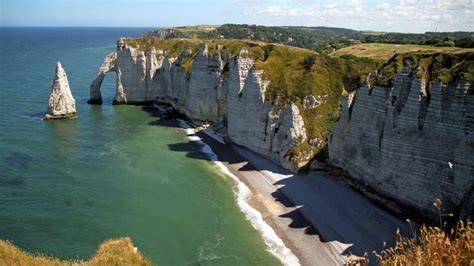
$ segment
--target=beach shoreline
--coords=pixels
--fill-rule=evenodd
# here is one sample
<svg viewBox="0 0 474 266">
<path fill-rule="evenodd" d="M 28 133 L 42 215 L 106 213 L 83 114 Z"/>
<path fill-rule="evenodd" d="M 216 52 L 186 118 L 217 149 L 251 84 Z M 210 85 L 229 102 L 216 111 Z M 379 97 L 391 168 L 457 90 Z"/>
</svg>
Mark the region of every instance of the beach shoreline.
<svg viewBox="0 0 474 266">
<path fill-rule="evenodd" d="M 283 168 L 243 147 L 239 146 L 224 138 L 210 128 L 202 127 L 193 128 L 185 121 L 177 123 L 182 127 L 187 127 L 188 138 L 192 141 L 198 141 L 203 150 L 213 162 L 217 164 L 226 175 L 237 179 L 249 190 L 243 198 L 250 207 L 259 213 L 263 220 L 291 252 L 298 259 L 298 263 L 285 261 L 282 256 L 277 256 L 285 265 L 341 265 L 350 260 L 357 260 L 367 252 L 371 261 L 375 262 L 375 257 L 371 254 L 373 250 L 381 251 L 384 242 L 391 247 L 396 241 L 396 232 L 399 228 L 402 235 L 409 235 L 409 227 L 406 222 L 383 209 L 346 183 L 331 177 L 329 173 L 314 174 L 293 174 Z M 275 250 L 272 251 L 267 242 L 270 252 L 275 255 Z"/>
<path fill-rule="evenodd" d="M 285 242 L 275 230 L 273 226 L 269 225 L 263 216 L 260 208 L 256 208 L 256 204 L 252 199 L 253 192 L 243 180 L 234 174 L 233 169 L 228 167 L 218 156 L 215 152 L 216 146 L 216 143 L 215 143 L 213 148 L 208 142 L 219 142 L 220 141 L 216 141 L 217 135 L 213 136 L 211 132 L 205 133 L 196 130 L 189 124 L 183 120 L 178 119 L 177 121 L 179 126 L 186 131 L 187 136 L 189 140 L 201 146 L 202 152 L 206 154 L 212 162 L 216 164 L 225 175 L 231 179 L 235 185 L 234 189 L 235 197 L 238 206 L 255 229 L 260 233 L 264 240 L 268 251 L 276 257 L 285 265 L 301 265 L 299 257 L 292 253 L 293 250 L 288 248 Z M 226 145 L 223 140 L 221 144 Z"/>
<path fill-rule="evenodd" d="M 236 178 L 240 184 L 235 184 L 246 188 L 237 188 L 236 194 L 237 198 L 237 203 L 248 219 L 264 238 L 269 252 L 276 256 L 284 265 L 340 265 L 347 261 L 347 256 L 341 254 L 347 246 L 333 241 L 326 243 L 322 241 L 320 235 L 307 232 L 311 225 L 295 206 L 291 206 L 289 199 L 278 191 L 277 187 L 268 180 L 263 182 L 267 184 L 263 186 L 256 185 L 252 180 L 264 179 L 262 173 L 257 169 L 238 152 L 235 145 L 224 140 L 210 129 L 202 130 L 196 130 L 186 122 L 178 119 L 178 125 L 185 130 L 189 139 L 201 146 L 204 153 L 215 163 L 226 168 L 219 167 L 224 174 L 232 178 Z M 268 227 L 266 231 L 259 228 L 262 224 L 256 226 L 246 212 L 248 207 L 257 212 L 261 223 L 265 223 Z M 246 207 L 239 200 L 243 200 L 250 206 Z M 268 229 L 274 232 L 268 236 Z M 274 198 L 278 192 L 278 201 Z M 291 212 L 291 217 L 284 216 Z M 261 175 L 255 179 L 256 175 Z M 244 192 L 241 190 L 249 190 Z"/>
</svg>

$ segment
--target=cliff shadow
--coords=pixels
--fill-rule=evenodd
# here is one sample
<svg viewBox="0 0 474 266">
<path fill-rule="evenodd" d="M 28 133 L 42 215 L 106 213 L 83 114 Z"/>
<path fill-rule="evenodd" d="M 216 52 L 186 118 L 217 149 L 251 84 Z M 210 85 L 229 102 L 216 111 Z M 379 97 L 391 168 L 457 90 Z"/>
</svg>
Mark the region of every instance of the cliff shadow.
<svg viewBox="0 0 474 266">
<path fill-rule="evenodd" d="M 273 184 L 277 189 L 272 195 L 274 199 L 286 207 L 298 207 L 294 210 L 279 216 L 292 219 L 290 227 L 305 228 L 305 234 L 317 234 L 322 242 L 337 242 L 347 245 L 347 249 L 342 254 L 351 254 L 362 256 L 367 252 L 372 263 L 377 262 L 372 253 L 373 250 L 380 251 L 383 247 L 383 242 L 387 243 L 386 247 L 393 247 L 396 241 L 396 232 L 399 227 L 402 235 L 411 237 L 412 233 L 407 223 L 386 211 L 346 183 L 336 179 L 325 172 L 306 174 L 294 174 L 278 165 L 258 155 L 247 149 L 233 144 L 234 149 L 238 151 L 240 155 L 250 161 L 253 169 L 267 172 L 276 180 Z"/>
<path fill-rule="evenodd" d="M 160 113 L 158 109 L 155 107 L 148 105 L 141 107 L 142 111 L 143 111 L 149 114 L 149 116 L 154 117 L 158 117 L 156 118 L 160 117 Z"/>
<path fill-rule="evenodd" d="M 220 162 L 237 166 L 237 173 L 244 173 L 250 171 L 264 171 L 279 176 L 272 185 L 276 187 L 276 191 L 271 194 L 274 200 L 286 207 L 293 209 L 278 216 L 291 219 L 289 227 L 302 229 L 307 235 L 318 235 L 322 242 L 331 242 L 335 241 L 344 244 L 348 247 L 342 254 L 352 253 L 361 256 L 366 252 L 372 254 L 373 250 L 380 251 L 385 241 L 388 247 L 393 246 L 396 239 L 396 229 L 400 228 L 403 235 L 409 236 L 408 225 L 374 204 L 368 199 L 348 185 L 333 178 L 323 172 L 316 174 L 295 174 L 254 153 L 227 140 L 224 144 L 203 132 L 197 132 L 195 135 L 204 141 L 218 157 Z M 203 160 L 210 160 L 208 156 L 201 151 L 201 146 L 194 141 L 188 141 L 181 143 L 174 143 L 169 145 L 170 150 L 187 153 L 186 157 Z M 158 113 L 154 110 L 147 108 L 150 114 L 159 118 L 150 125 L 180 127 L 173 119 L 160 118 Z M 375 258 L 370 255 L 370 261 L 375 262 Z"/>
<path fill-rule="evenodd" d="M 305 234 L 312 235 L 318 235 L 321 241 L 325 241 L 318 230 L 310 223 L 302 213 L 302 207 L 299 207 L 286 197 L 280 189 L 278 189 L 271 194 L 274 199 L 279 202 L 283 205 L 288 208 L 296 208 L 289 212 L 279 215 L 279 217 L 291 219 L 291 224 L 290 222 L 289 227 L 293 228 L 304 229 Z"/>
<path fill-rule="evenodd" d="M 309 232 L 318 234 L 322 242 L 329 242 L 336 241 L 350 246 L 342 253 L 343 255 L 352 254 L 363 256 L 366 251 L 369 256 L 370 264 L 375 265 L 376 259 L 372 251 L 380 252 L 385 242 L 387 247 L 394 247 L 396 240 L 396 232 L 399 227 L 401 235 L 412 237 L 411 230 L 406 222 L 397 218 L 375 204 L 345 183 L 336 180 L 321 173 L 316 174 L 294 175 L 274 183 L 280 188 L 272 195 L 277 199 L 282 195 L 291 197 L 290 203 L 294 206 L 298 206 L 299 212 L 307 219 L 312 228 L 308 227 Z M 292 217 L 292 212 L 284 215 Z"/>
<path fill-rule="evenodd" d="M 176 119 L 177 118 L 184 118 L 175 112 L 165 115 L 159 109 L 154 106 L 147 105 L 140 108 L 147 113 L 152 117 L 157 119 L 156 120 L 146 123 L 151 126 L 156 126 L 174 128 L 181 128 Z M 186 157 L 194 159 L 210 161 L 212 160 L 201 150 L 202 146 L 197 144 L 196 141 L 189 140 L 185 142 L 173 143 L 167 145 L 170 150 L 176 152 L 182 152 L 186 153 Z M 196 136 L 195 134 L 188 134 L 185 136 L 190 137 Z"/>
<path fill-rule="evenodd" d="M 211 147 L 214 153 L 218 156 L 219 160 L 225 164 L 236 165 L 240 165 L 237 170 L 239 173 L 262 170 L 272 170 L 270 169 L 259 169 L 249 160 L 242 156 L 240 148 L 228 139 L 226 139 L 224 143 L 219 142 L 201 131 L 196 134 L 207 144 Z M 317 229 L 305 218 L 301 211 L 301 207 L 297 204 L 295 204 L 281 191 L 278 189 L 273 193 L 271 195 L 274 200 L 286 207 L 294 209 L 292 211 L 279 215 L 279 217 L 291 219 L 289 227 L 304 230 L 305 234 L 312 235 L 319 235 L 320 239 L 321 236 Z M 285 172 L 286 174 L 290 172 Z"/>
<path fill-rule="evenodd" d="M 187 154 L 185 156 L 189 158 L 203 160 L 207 161 L 211 161 L 209 157 L 201 151 L 200 147 L 197 146 L 197 144 L 191 141 L 187 141 L 189 142 L 168 144 L 168 148 L 172 151 L 179 152 L 183 152 Z"/>
</svg>

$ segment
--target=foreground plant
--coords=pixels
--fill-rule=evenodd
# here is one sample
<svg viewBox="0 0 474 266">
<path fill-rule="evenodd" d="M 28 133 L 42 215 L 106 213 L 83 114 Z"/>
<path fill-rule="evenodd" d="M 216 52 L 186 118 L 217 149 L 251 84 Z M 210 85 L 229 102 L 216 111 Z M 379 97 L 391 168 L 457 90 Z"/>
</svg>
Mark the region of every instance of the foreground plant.
<svg viewBox="0 0 474 266">
<path fill-rule="evenodd" d="M 381 253 L 373 252 L 377 260 L 379 265 L 474 265 L 474 224 L 470 221 L 459 221 L 454 228 L 447 232 L 445 223 L 442 223 L 442 216 L 451 216 L 453 215 L 443 215 L 441 212 L 441 200 L 437 199 L 433 205 L 439 210 L 440 223 L 439 227 L 422 225 L 418 236 L 414 230 L 412 238 L 402 236 L 397 230 L 397 241 L 395 247 L 382 250 Z"/>
<path fill-rule="evenodd" d="M 394 248 L 389 248 L 384 250 L 380 253 L 374 252 L 379 265 L 474 265 L 474 227 L 471 221 L 464 222 L 460 220 L 456 227 L 448 233 L 444 232 L 441 228 L 437 227 L 422 226 L 418 237 L 410 238 L 404 237 L 397 231 L 398 240 Z"/>
<path fill-rule="evenodd" d="M 433 204 L 438 211 L 439 215 L 439 227 L 422 225 L 418 230 L 414 230 L 410 220 L 407 221 L 412 229 L 413 237 L 403 237 L 398 229 L 397 232 L 397 241 L 394 248 L 384 248 L 380 253 L 372 251 L 377 261 L 378 265 L 385 266 L 425 265 L 433 266 L 456 265 L 465 265 L 474 266 L 474 224 L 469 220 L 465 222 L 461 220 L 449 232 L 446 228 L 446 223 L 443 223 L 442 218 L 446 216 L 452 217 L 452 214 L 442 214 L 441 207 L 442 201 L 438 198 Z M 365 266 L 369 265 L 369 257 L 366 252 L 362 257 L 351 256 L 345 264 L 352 266 Z"/>
<path fill-rule="evenodd" d="M 133 244 L 129 237 L 108 240 L 102 243 L 99 247 L 97 254 L 88 261 L 75 260 L 71 261 L 67 261 L 39 254 L 31 254 L 22 250 L 16 246 L 7 241 L 0 240 L 0 265 L 6 265 L 4 266 L 14 265 L 27 266 L 31 265 L 40 266 L 48 266 L 52 265 L 57 266 L 91 266 L 114 265 L 148 266 L 152 264 L 133 246 Z"/>
</svg>

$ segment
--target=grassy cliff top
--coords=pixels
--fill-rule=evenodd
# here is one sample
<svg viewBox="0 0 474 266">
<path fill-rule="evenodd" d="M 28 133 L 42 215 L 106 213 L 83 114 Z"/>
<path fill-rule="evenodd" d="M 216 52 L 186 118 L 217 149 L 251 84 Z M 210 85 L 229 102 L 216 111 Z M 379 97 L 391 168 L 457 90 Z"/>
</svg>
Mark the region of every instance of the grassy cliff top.
<svg viewBox="0 0 474 266">
<path fill-rule="evenodd" d="M 0 265 L 25 265 L 48 266 L 88 266 L 111 265 L 123 265 L 140 266 L 151 265 L 151 263 L 142 256 L 141 253 L 136 250 L 130 238 L 121 238 L 104 241 L 99 247 L 99 249 L 96 255 L 87 261 L 75 260 L 67 261 L 44 255 L 38 254 L 31 254 L 22 250 L 8 241 L 0 240 Z"/>
<path fill-rule="evenodd" d="M 458 53 L 437 53 L 433 54 L 421 53 L 413 53 L 399 54 L 394 56 L 384 64 L 378 68 L 379 76 L 377 79 L 376 85 L 387 87 L 392 86 L 392 81 L 396 74 L 404 67 L 408 67 L 415 71 L 418 67 L 417 77 L 423 79 L 429 83 L 438 82 L 438 81 L 447 84 L 459 80 L 474 81 L 474 52 L 460 52 Z"/>
<path fill-rule="evenodd" d="M 232 58 L 238 55 L 243 50 L 248 50 L 243 56 L 253 58 L 255 62 L 255 68 L 263 71 L 263 78 L 270 82 L 265 94 L 265 99 L 274 102 L 274 109 L 282 109 L 290 103 L 295 103 L 298 107 L 303 118 L 309 139 L 318 139 L 320 145 L 316 147 L 305 143 L 296 147 L 293 153 L 296 157 L 300 154 L 314 154 L 324 150 L 333 125 L 339 117 L 343 95 L 358 88 L 365 83 L 368 73 L 377 69 L 379 74 L 376 84 L 380 86 L 389 87 L 396 74 L 404 66 L 408 66 L 414 70 L 419 67 L 418 76 L 428 81 L 434 81 L 439 80 L 445 84 L 457 80 L 474 80 L 474 52 L 438 53 L 407 53 L 395 55 L 385 63 L 378 60 L 348 56 L 342 58 L 323 55 L 307 49 L 284 45 L 245 40 L 223 39 L 217 39 L 205 40 L 196 38 L 188 39 L 173 39 L 163 40 L 156 38 L 145 37 L 127 40 L 128 46 L 145 51 L 156 49 L 163 50 L 168 56 L 175 57 L 187 50 L 191 50 L 190 54 L 182 57 L 181 66 L 191 75 L 193 60 L 199 51 L 207 44 L 209 56 L 226 55 L 222 57 Z M 309 94 L 316 97 L 320 103 L 314 108 L 306 109 L 303 104 L 304 100 Z"/>
<path fill-rule="evenodd" d="M 173 39 L 163 40 L 156 38 L 145 37 L 127 40 L 128 46 L 145 51 L 150 51 L 154 49 L 164 50 L 170 57 L 176 57 L 188 49 L 192 50 L 191 55 L 183 58 L 181 62 L 182 67 L 191 74 L 193 59 L 204 45 L 208 44 L 208 54 L 213 57 L 220 53 L 225 54 L 227 58 L 232 58 L 238 55 L 243 49 L 249 52 L 241 56 L 253 58 L 257 69 L 263 70 L 263 78 L 270 82 L 265 94 L 266 100 L 274 101 L 277 109 L 285 107 L 292 102 L 297 104 L 304 120 L 309 139 L 318 138 L 322 144 L 317 149 L 308 145 L 303 146 L 317 154 L 324 147 L 334 122 L 338 119 L 341 106 L 342 97 L 345 92 L 354 90 L 363 84 L 368 73 L 377 68 L 377 63 L 369 59 L 361 59 L 357 58 L 349 59 L 336 58 L 319 54 L 311 50 L 279 44 L 270 44 L 262 42 L 243 40 L 221 39 L 204 40 L 200 39 Z M 303 100 L 307 95 L 312 95 L 320 99 L 321 104 L 312 109 L 304 109 Z M 302 153 L 299 149 L 295 154 Z"/>
<path fill-rule="evenodd" d="M 334 56 L 351 55 L 359 57 L 366 57 L 374 59 L 383 60 L 388 60 L 392 57 L 397 54 L 408 53 L 445 53 L 474 52 L 474 48 L 443 47 L 439 47 L 427 45 L 405 44 L 374 43 L 364 43 L 349 46 L 335 51 L 330 54 Z"/>
<path fill-rule="evenodd" d="M 180 27 L 168 28 L 169 29 L 160 28 L 144 34 L 144 36 L 154 36 L 164 38 L 173 38 L 173 36 L 179 36 L 189 38 L 214 39 L 234 39 L 263 41 L 269 43 L 278 43 L 310 49 L 324 53 L 329 53 L 339 49 L 359 43 L 383 43 L 392 44 L 421 45 L 431 45 L 448 48 L 455 46 L 457 47 L 474 48 L 474 40 L 472 32 L 442 32 L 408 33 L 375 32 L 365 31 L 358 31 L 345 28 L 323 27 L 285 26 L 270 26 L 242 24 L 225 24 L 220 26 L 212 25 L 204 25 Z M 167 35 L 159 34 L 168 31 L 172 31 L 176 34 Z"/>
<path fill-rule="evenodd" d="M 302 111 L 310 137 L 326 138 L 333 121 L 337 119 L 343 91 L 352 91 L 364 83 L 366 75 L 372 70 L 376 68 L 376 63 L 370 60 L 349 60 L 322 55 L 310 50 L 286 45 L 243 40 L 215 39 L 211 40 L 193 39 L 172 39 L 164 40 L 146 37 L 126 40 L 129 46 L 146 52 L 155 49 L 164 50 L 170 57 L 176 57 L 187 49 L 191 49 L 193 53 L 182 61 L 182 65 L 187 71 L 191 71 L 192 60 L 204 45 L 208 44 L 208 52 L 212 57 L 224 52 L 228 58 L 236 57 L 242 49 L 249 52 L 241 56 L 254 58 L 255 62 L 255 67 L 264 71 L 263 77 L 271 82 L 265 94 L 267 100 L 278 101 L 277 107 L 282 107 L 291 102 L 297 103 Z M 305 110 L 302 106 L 303 98 L 310 94 L 316 96 L 324 96 L 324 103 L 312 110 Z"/>
<path fill-rule="evenodd" d="M 193 54 L 198 52 L 206 44 L 208 44 L 209 55 L 218 55 L 218 46 L 221 45 L 228 56 L 237 56 L 241 50 L 245 49 L 249 51 L 249 56 L 250 56 L 256 59 L 263 55 L 261 47 L 265 45 L 265 43 L 253 41 L 225 39 L 212 39 L 210 40 L 194 38 L 188 39 L 178 39 L 178 38 L 163 40 L 158 38 L 148 37 L 144 37 L 140 38 L 131 38 L 126 40 L 128 45 L 133 48 L 147 52 L 153 50 L 164 50 L 168 56 L 173 57 L 178 56 L 187 49 L 192 49 Z"/>
</svg>

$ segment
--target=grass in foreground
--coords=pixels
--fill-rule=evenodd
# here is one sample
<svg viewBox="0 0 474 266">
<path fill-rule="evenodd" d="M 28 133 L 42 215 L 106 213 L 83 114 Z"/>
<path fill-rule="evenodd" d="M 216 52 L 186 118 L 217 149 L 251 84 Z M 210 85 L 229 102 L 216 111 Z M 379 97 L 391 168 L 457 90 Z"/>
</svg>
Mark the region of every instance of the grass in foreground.
<svg viewBox="0 0 474 266">
<path fill-rule="evenodd" d="M 380 265 L 474 265 L 474 226 L 472 222 L 468 220 L 467 222 L 459 221 L 454 228 L 447 233 L 446 224 L 442 222 L 442 216 L 451 216 L 453 214 L 443 215 L 441 211 L 442 200 L 437 199 L 433 204 L 440 214 L 439 227 L 423 225 L 419 231 L 419 236 L 415 231 L 413 238 L 404 237 L 397 231 L 398 240 L 394 248 L 385 249 L 380 254 L 374 251 L 374 253 Z"/>
<path fill-rule="evenodd" d="M 397 232 L 398 240 L 394 248 L 385 249 L 380 254 L 375 252 L 374 253 L 378 261 L 379 265 L 462 265 L 474 265 L 474 227 L 472 222 L 468 221 L 467 222 L 459 221 L 456 227 L 448 233 L 438 227 L 432 227 L 423 225 L 420 229 L 419 235 L 412 238 L 403 237 Z"/>
<path fill-rule="evenodd" d="M 88 261 L 74 260 L 69 261 L 65 260 L 61 260 L 56 258 L 40 254 L 31 254 L 22 250 L 8 241 L 0 240 L 0 265 L 10 266 L 11 265 L 30 266 L 28 265 L 43 266 L 85 266 L 120 265 L 142 266 L 152 264 L 134 247 L 130 238 L 127 237 L 109 240 L 102 243 L 99 247 L 97 254 Z"/>
<path fill-rule="evenodd" d="M 444 47 L 439 47 L 424 45 L 395 44 L 375 43 L 365 43 L 349 46 L 335 51 L 330 55 L 337 56 L 346 55 L 350 54 L 359 57 L 365 57 L 380 60 L 387 60 L 396 54 L 417 52 L 430 53 L 441 53 L 474 52 L 474 48 L 470 48 Z"/>
<path fill-rule="evenodd" d="M 446 230 L 446 223 L 442 223 L 442 217 L 449 216 L 451 218 L 452 214 L 444 215 L 441 211 L 442 200 L 437 199 L 433 204 L 440 214 L 439 227 L 422 225 L 417 231 L 412 229 L 413 237 L 403 237 L 397 229 L 397 242 L 393 248 L 386 248 L 379 253 L 375 251 L 372 251 L 377 260 L 378 265 L 385 266 L 424 265 L 436 266 L 449 265 L 474 265 L 474 223 L 468 220 L 464 222 L 461 220 L 450 230 Z M 368 265 L 369 262 L 367 253 L 362 257 L 349 261 L 346 265 Z M 411 227 L 411 221 L 407 220 Z"/>
</svg>

